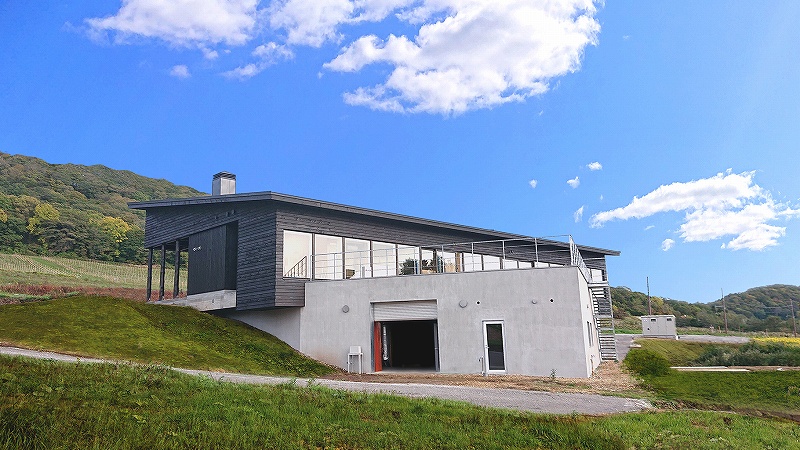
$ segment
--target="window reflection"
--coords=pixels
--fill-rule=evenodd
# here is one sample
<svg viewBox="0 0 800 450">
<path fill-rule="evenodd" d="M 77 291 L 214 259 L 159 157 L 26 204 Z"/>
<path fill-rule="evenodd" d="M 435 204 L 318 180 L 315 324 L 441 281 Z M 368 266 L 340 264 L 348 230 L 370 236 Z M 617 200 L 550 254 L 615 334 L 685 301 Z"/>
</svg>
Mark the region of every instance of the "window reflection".
<svg viewBox="0 0 800 450">
<path fill-rule="evenodd" d="M 434 258 L 434 251 L 432 250 L 422 249 L 421 252 L 422 261 L 421 262 L 421 273 L 426 274 L 437 273 L 437 264 Z"/>
<path fill-rule="evenodd" d="M 318 234 L 314 236 L 314 278 L 319 279 L 343 279 L 342 262 L 342 238 L 338 237 Z"/>
<path fill-rule="evenodd" d="M 440 268 L 439 272 L 448 273 L 456 272 L 457 267 L 456 262 L 456 253 L 450 252 L 439 252 L 440 256 Z"/>
<path fill-rule="evenodd" d="M 483 255 L 483 270 L 497 270 L 501 269 L 500 258 L 496 256 L 487 255 Z"/>
<path fill-rule="evenodd" d="M 518 263 L 516 260 L 508 259 L 503 259 L 503 269 L 514 269 L 518 268 Z"/>
<path fill-rule="evenodd" d="M 396 248 L 395 244 L 373 241 L 373 272 L 375 277 L 388 276 L 393 276 L 397 274 L 397 261 L 395 252 Z"/>
<path fill-rule="evenodd" d="M 283 271 L 285 277 L 296 278 L 310 278 L 309 270 L 312 250 L 312 235 L 308 233 L 289 231 L 284 231 L 283 248 Z"/>
<path fill-rule="evenodd" d="M 403 275 L 407 275 L 420 273 L 419 254 L 419 247 L 413 247 L 399 246 L 397 250 L 398 256 L 398 274 Z"/>
<path fill-rule="evenodd" d="M 366 278 L 372 276 L 370 260 L 370 242 L 366 240 L 345 238 L 345 278 Z"/>
<path fill-rule="evenodd" d="M 483 270 L 482 263 L 482 259 L 480 254 L 470 253 L 463 253 L 462 257 L 463 261 L 462 267 L 465 272 L 475 271 L 479 271 Z"/>
</svg>

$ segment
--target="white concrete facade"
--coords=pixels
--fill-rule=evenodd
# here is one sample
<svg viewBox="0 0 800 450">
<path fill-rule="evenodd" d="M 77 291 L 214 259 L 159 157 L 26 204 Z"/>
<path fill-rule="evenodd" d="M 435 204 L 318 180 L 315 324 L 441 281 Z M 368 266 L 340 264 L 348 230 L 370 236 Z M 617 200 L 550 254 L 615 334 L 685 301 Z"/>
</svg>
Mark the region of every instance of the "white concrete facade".
<svg viewBox="0 0 800 450">
<path fill-rule="evenodd" d="M 438 365 L 442 373 L 480 374 L 484 369 L 484 323 L 488 321 L 503 323 L 505 373 L 541 376 L 589 377 L 600 362 L 598 335 L 588 285 L 577 267 L 555 267 L 477 272 L 449 273 L 344 280 L 307 282 L 305 289 L 305 307 L 262 311 L 234 311 L 224 314 L 273 334 L 308 356 L 345 369 L 350 346 L 361 346 L 364 354 L 363 367 L 369 372 L 375 369 L 375 328 L 374 305 L 382 302 L 435 301 L 438 333 Z"/>
</svg>

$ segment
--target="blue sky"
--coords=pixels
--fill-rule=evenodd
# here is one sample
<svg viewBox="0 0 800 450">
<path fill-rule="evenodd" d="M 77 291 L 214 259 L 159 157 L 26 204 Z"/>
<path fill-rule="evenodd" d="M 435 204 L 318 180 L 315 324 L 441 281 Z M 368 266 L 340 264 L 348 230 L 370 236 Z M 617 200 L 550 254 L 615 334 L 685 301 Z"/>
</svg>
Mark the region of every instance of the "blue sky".
<svg viewBox="0 0 800 450">
<path fill-rule="evenodd" d="M 642 291 L 649 275 L 652 294 L 690 301 L 711 301 L 726 293 L 772 283 L 800 284 L 800 179 L 797 175 L 800 129 L 799 2 L 592 2 L 584 0 L 534 1 L 397 0 L 177 1 L 169 8 L 154 0 L 37 3 L 0 0 L 0 151 L 40 157 L 51 163 L 101 164 L 209 191 L 211 176 L 222 169 L 237 174 L 238 192 L 268 190 L 533 236 L 572 234 L 578 243 L 620 250 L 623 255 L 609 260 L 610 283 Z"/>
</svg>

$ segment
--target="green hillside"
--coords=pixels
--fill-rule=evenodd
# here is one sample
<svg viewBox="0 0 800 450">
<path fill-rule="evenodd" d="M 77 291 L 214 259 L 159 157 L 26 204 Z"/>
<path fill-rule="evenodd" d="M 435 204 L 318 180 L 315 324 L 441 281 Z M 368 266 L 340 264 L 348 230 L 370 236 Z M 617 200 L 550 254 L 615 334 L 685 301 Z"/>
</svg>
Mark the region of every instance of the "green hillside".
<svg viewBox="0 0 800 450">
<path fill-rule="evenodd" d="M 221 318 L 186 307 L 155 305 L 108 297 L 77 296 L 60 299 L 3 306 L 0 310 L 0 342 L 30 348 L 38 348 L 79 355 L 132 361 L 149 364 L 155 363 L 186 368 L 248 373 L 299 376 L 305 377 L 322 375 L 332 371 L 329 367 L 303 356 L 275 337 L 237 321 Z"/>
<path fill-rule="evenodd" d="M 725 296 L 725 305 L 729 329 L 736 331 L 792 331 L 790 300 L 794 302 L 795 310 L 800 300 L 800 286 L 786 285 L 771 285 L 753 288 L 741 293 L 733 293 Z M 724 328 L 724 321 L 722 299 L 709 303 L 691 303 L 651 295 L 652 314 L 675 314 L 677 326 L 681 327 Z M 633 291 L 625 286 L 612 288 L 612 295 L 615 318 L 621 319 L 648 314 L 647 294 Z M 800 316 L 800 311 L 795 311 L 796 316 Z"/>
<path fill-rule="evenodd" d="M 66 256 L 111 261 L 142 262 L 144 257 L 143 241 L 144 213 L 128 209 L 127 202 L 198 196 L 205 194 L 192 188 L 175 185 L 165 180 L 145 177 L 129 171 L 116 170 L 100 165 L 50 164 L 40 159 L 21 155 L 12 155 L 0 152 L 0 252 Z"/>
</svg>

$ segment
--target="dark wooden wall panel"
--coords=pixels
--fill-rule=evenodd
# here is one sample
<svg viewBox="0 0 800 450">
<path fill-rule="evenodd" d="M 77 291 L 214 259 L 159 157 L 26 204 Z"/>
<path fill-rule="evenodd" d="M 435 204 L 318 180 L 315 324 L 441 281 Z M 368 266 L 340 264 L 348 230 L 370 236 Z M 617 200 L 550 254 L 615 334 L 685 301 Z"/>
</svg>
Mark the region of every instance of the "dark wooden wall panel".
<svg viewBox="0 0 800 450">
<path fill-rule="evenodd" d="M 304 306 L 304 279 L 283 278 L 282 256 L 283 252 L 283 230 L 289 230 L 381 241 L 411 246 L 432 247 L 438 244 L 492 240 L 499 238 L 491 233 L 470 232 L 367 215 L 274 201 L 251 201 L 183 206 L 159 207 L 147 209 L 145 247 L 154 247 L 229 223 L 237 222 L 236 272 L 237 310 Z M 569 264 L 568 248 L 543 244 L 539 246 L 540 261 Z M 581 251 L 589 267 L 605 270 L 605 259 L 602 253 Z M 517 249 L 508 254 L 511 259 L 534 260 L 533 253 Z M 551 249 L 558 249 L 559 253 L 550 253 L 551 257 L 544 258 Z M 488 249 L 484 254 L 493 254 Z"/>
</svg>

